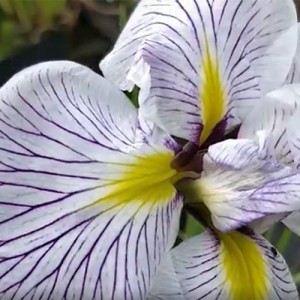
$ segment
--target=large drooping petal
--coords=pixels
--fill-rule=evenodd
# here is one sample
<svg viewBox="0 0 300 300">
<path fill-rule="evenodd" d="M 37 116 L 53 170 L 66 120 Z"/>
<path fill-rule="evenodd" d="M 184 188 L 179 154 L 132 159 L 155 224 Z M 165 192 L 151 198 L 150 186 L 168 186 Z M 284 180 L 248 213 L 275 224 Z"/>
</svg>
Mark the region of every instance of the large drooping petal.
<svg viewBox="0 0 300 300">
<path fill-rule="evenodd" d="M 141 2 L 128 23 L 112 51 L 101 64 L 104 75 L 126 89 L 136 84 L 141 88 L 140 98 L 141 114 L 172 134 L 196 142 L 203 142 L 216 127 L 221 131 L 240 123 L 248 112 L 265 93 L 283 83 L 289 70 L 296 49 L 297 37 L 296 14 L 293 1 L 271 0 L 228 0 L 214 1 L 180 0 L 176 1 L 166 0 L 146 0 Z"/>
<path fill-rule="evenodd" d="M 283 165 L 265 158 L 264 152 L 256 141 L 241 139 L 236 140 L 228 140 L 214 145 L 209 148 L 207 153 L 204 157 L 204 167 L 200 178 L 190 184 L 194 192 L 193 197 L 188 201 L 195 202 L 203 201 L 211 213 L 213 222 L 216 227 L 222 231 L 228 231 L 248 224 L 253 221 L 269 215 L 286 213 L 291 212 L 300 208 L 300 172 L 292 167 Z"/>
<path fill-rule="evenodd" d="M 289 299 L 298 299 L 297 290 L 285 261 L 273 246 L 262 237 L 251 233 L 233 232 L 225 234 L 221 233 L 216 234 L 208 230 L 201 235 L 185 241 L 168 253 L 160 267 L 151 290 L 151 299 L 189 300 L 204 299 L 208 300 L 219 299 L 235 300 L 246 299 L 257 300 L 268 299 L 272 300 Z"/>
<path fill-rule="evenodd" d="M 144 299 L 162 255 L 171 247 L 177 235 L 178 221 L 182 204 L 171 183 L 176 173 L 170 166 L 175 146 L 171 139 L 155 130 L 150 125 L 139 119 L 135 109 L 124 95 L 108 82 L 87 68 L 71 62 L 53 62 L 36 65 L 19 73 L 0 89 L 0 299 Z"/>
</svg>

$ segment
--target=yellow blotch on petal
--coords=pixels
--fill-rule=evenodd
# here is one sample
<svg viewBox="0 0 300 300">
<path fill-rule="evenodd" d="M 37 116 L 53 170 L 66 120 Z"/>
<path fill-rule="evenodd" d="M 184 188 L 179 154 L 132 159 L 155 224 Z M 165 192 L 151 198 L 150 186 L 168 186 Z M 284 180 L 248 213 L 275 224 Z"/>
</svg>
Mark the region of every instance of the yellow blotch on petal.
<svg viewBox="0 0 300 300">
<path fill-rule="evenodd" d="M 223 118 L 225 114 L 226 106 L 226 100 L 224 88 L 224 84 L 222 80 L 218 58 L 213 56 L 210 50 L 208 42 L 206 40 L 205 51 L 202 62 L 202 73 L 200 76 L 201 80 L 200 91 L 200 104 L 202 117 L 203 127 L 200 138 L 200 145 L 208 138 L 212 131 L 215 127 Z"/>
<path fill-rule="evenodd" d="M 150 206 L 164 202 L 167 202 L 174 197 L 176 191 L 172 183 L 177 180 L 177 171 L 171 168 L 171 162 L 174 156 L 173 152 L 167 150 L 142 156 L 134 156 L 131 161 L 122 165 L 115 164 L 121 169 L 120 176 L 116 179 L 107 181 L 107 185 L 108 192 L 105 196 L 98 200 L 95 204 L 105 201 L 113 202 L 117 205 L 129 203 L 145 204 L 149 204 Z"/>
<path fill-rule="evenodd" d="M 221 259 L 225 273 L 225 277 L 229 285 L 229 289 L 232 300 L 262 300 L 268 298 L 267 263 L 259 247 L 251 237 L 237 231 L 225 233 L 218 232 L 217 234 L 221 241 Z"/>
</svg>

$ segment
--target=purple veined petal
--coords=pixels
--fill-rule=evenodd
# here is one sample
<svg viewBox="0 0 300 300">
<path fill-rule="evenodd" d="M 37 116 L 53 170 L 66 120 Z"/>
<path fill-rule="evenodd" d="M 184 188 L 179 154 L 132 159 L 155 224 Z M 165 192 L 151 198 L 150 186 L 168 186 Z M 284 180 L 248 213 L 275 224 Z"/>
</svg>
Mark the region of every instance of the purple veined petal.
<svg viewBox="0 0 300 300">
<path fill-rule="evenodd" d="M 164 259 L 152 286 L 150 299 L 191 300 L 202 299 L 206 300 L 223 299 L 270 299 L 274 300 L 287 299 L 298 299 L 297 289 L 287 265 L 283 258 L 272 245 L 261 236 L 252 233 L 248 235 L 237 231 L 225 234 L 216 234 L 208 230 L 201 235 L 185 241 L 168 253 Z"/>
<path fill-rule="evenodd" d="M 286 81 L 287 84 L 294 83 L 300 83 L 300 23 L 298 23 L 298 43 L 296 51 L 291 68 L 288 74 Z"/>
<path fill-rule="evenodd" d="M 299 112 L 300 104 L 300 88 L 299 84 L 290 84 L 282 87 L 267 94 L 261 102 L 250 113 L 242 125 L 239 134 L 239 138 L 257 139 L 258 136 L 261 137 L 261 149 L 266 159 L 270 159 L 295 168 L 299 169 L 300 163 L 299 138 L 299 122 L 300 116 Z M 282 213 L 264 217 L 256 221 L 251 225 L 257 232 L 262 233 L 273 224 L 285 218 L 290 213 Z"/>
<path fill-rule="evenodd" d="M 165 23 L 161 23 L 160 20 L 164 20 L 168 15 L 171 8 L 170 3 L 173 1 L 167 0 L 148 0 L 144 1 L 140 1 L 131 16 L 118 39 L 114 48 L 100 64 L 100 68 L 106 77 L 118 85 L 123 90 L 132 90 L 134 83 L 130 80 L 128 80 L 127 75 L 133 63 L 137 50 L 144 39 L 160 29 L 160 28 L 165 26 Z"/>
<path fill-rule="evenodd" d="M 297 160 L 294 151 L 292 151 L 293 143 L 292 133 L 299 130 L 291 130 L 292 125 L 291 123 L 293 119 L 295 124 L 299 122 L 297 117 L 293 116 L 299 111 L 300 105 L 300 94 L 298 96 L 298 91 L 300 92 L 300 87 L 297 83 L 292 85 L 286 85 L 267 94 L 262 100 L 249 114 L 241 126 L 238 137 L 246 139 L 256 139 L 258 135 L 262 139 L 261 143 L 266 157 L 273 159 L 277 161 L 288 165 L 296 163 Z"/>
<path fill-rule="evenodd" d="M 270 215 L 288 213 L 300 209 L 300 201 L 299 197 L 300 189 L 300 172 L 291 166 L 285 166 L 262 156 L 260 149 L 252 140 L 243 140 L 242 139 L 225 141 L 214 145 L 209 148 L 208 152 L 204 157 L 204 168 L 201 177 L 193 182 L 193 188 L 197 195 L 195 199 L 201 199 L 210 211 L 212 218 L 215 227 L 222 231 L 229 231 L 249 224 L 256 220 Z M 193 199 L 190 201 L 197 201 Z"/>
<path fill-rule="evenodd" d="M 263 95 L 274 90 L 284 84 L 286 81 L 287 74 L 289 73 L 293 63 L 294 58 L 296 54 L 297 47 L 298 41 L 298 24 L 294 22 L 289 28 L 281 33 L 277 39 L 273 41 L 273 42 L 264 53 L 264 58 L 256 64 L 257 71 L 261 74 L 262 78 L 261 82 L 262 94 Z M 290 50 L 286 43 L 287 43 L 291 46 Z M 282 51 L 287 51 L 285 56 Z"/>
<path fill-rule="evenodd" d="M 0 299 L 142 299 L 146 296 L 154 274 L 163 254 L 173 246 L 177 233 L 182 201 L 172 185 L 172 179 L 176 172 L 169 166 L 174 154 L 174 142 L 161 132 L 159 141 L 151 125 L 138 117 L 136 110 L 127 98 L 110 83 L 87 68 L 75 63 L 62 61 L 45 63 L 28 68 L 16 75 L 0 89 Z"/>
<path fill-rule="evenodd" d="M 239 139 L 239 141 L 229 139 L 229 140 L 215 144 L 209 147 L 207 153 L 204 157 L 204 172 L 210 171 L 211 169 L 218 170 L 218 168 L 226 169 L 231 170 L 242 170 L 245 168 L 253 167 L 254 169 L 261 166 L 261 161 L 258 155 L 259 150 L 259 146 L 256 141 L 252 141 L 248 139 Z M 234 156 L 230 153 L 233 152 Z"/>
<path fill-rule="evenodd" d="M 293 1 L 267 1 L 263 0 L 239 1 L 232 0 L 212 1 L 183 0 L 173 1 L 141 1 L 113 49 L 100 65 L 105 76 L 114 81 L 123 88 L 132 88 L 133 82 L 141 88 L 140 101 L 140 113 L 173 135 L 196 142 L 203 142 L 221 120 L 226 120 L 226 130 L 241 122 L 263 94 L 283 83 L 290 68 L 296 48 L 297 39 L 296 14 Z M 274 79 L 274 72 L 278 75 Z"/>
</svg>

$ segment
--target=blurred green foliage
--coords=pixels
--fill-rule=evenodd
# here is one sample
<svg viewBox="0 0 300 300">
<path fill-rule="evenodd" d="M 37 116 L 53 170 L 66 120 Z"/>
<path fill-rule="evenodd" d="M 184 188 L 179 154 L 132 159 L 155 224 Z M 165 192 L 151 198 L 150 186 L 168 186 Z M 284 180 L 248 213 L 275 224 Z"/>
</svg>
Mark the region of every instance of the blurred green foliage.
<svg viewBox="0 0 300 300">
<path fill-rule="evenodd" d="M 38 42 L 42 33 L 45 31 L 52 29 L 56 29 L 58 17 L 63 15 L 63 14 L 67 9 L 67 0 L 0 0 L 0 40 L 1 44 L 0 51 L 0 59 L 5 57 L 14 52 L 20 48 L 30 44 Z"/>
<path fill-rule="evenodd" d="M 0 60 L 18 51 L 24 47 L 39 43 L 43 34 L 49 31 L 57 31 L 64 32 L 72 38 L 84 22 L 89 24 L 92 29 L 97 30 L 101 39 L 101 34 L 107 38 L 111 38 L 110 42 L 113 43 L 121 29 L 125 24 L 136 2 L 135 0 L 120 0 L 116 1 L 94 0 L 0 0 Z M 81 44 L 85 45 L 85 36 L 83 33 Z M 103 54 L 100 50 L 98 54 Z"/>
</svg>

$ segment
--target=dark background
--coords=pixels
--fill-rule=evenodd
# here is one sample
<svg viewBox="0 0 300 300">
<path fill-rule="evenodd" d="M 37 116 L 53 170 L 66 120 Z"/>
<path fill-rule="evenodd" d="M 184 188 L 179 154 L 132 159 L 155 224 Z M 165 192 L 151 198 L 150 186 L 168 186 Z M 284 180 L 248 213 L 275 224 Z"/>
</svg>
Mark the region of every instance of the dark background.
<svg viewBox="0 0 300 300">
<path fill-rule="evenodd" d="M 41 61 L 63 59 L 67 59 L 76 61 L 88 66 L 99 73 L 98 63 L 101 59 L 112 47 L 121 30 L 135 5 L 136 0 L 0 0 L 0 86 L 17 71 L 25 67 Z M 295 0 L 298 11 L 300 17 L 300 0 Z M 53 3 L 57 3 L 57 8 L 53 9 Z M 47 14 L 43 11 L 53 11 Z"/>
</svg>

